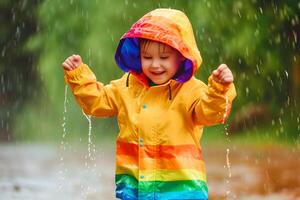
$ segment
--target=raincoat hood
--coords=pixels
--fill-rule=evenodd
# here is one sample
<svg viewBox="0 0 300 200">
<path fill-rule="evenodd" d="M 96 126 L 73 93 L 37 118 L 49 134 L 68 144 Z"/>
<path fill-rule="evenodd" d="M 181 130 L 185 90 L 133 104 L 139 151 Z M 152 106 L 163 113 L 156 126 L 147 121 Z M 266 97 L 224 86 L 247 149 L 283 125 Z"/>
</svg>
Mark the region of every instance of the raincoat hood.
<svg viewBox="0 0 300 200">
<path fill-rule="evenodd" d="M 199 50 L 198 50 L 191 25 L 186 15 L 182 11 L 171 9 L 156 9 L 146 14 L 133 25 L 128 32 L 123 35 L 121 39 L 115 54 L 115 58 L 116 62 L 121 69 L 126 72 L 130 72 L 136 75 L 141 75 L 142 73 L 140 54 L 140 38 L 147 39 L 163 43 L 168 45 L 179 51 L 186 59 L 182 63 L 177 74 L 172 78 L 181 83 L 185 82 L 191 78 L 199 67 L 202 62 Z"/>
</svg>

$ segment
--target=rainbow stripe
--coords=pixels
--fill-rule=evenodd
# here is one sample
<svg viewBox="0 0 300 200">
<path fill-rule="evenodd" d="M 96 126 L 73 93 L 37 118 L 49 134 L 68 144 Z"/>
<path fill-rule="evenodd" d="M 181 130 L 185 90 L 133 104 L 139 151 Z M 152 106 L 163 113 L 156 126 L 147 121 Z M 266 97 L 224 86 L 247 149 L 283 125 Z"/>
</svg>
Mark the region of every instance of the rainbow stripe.
<svg viewBox="0 0 300 200">
<path fill-rule="evenodd" d="M 201 154 L 201 150 L 194 145 L 147 145 L 139 146 L 139 144 L 129 143 L 121 141 L 117 141 L 116 178 L 116 194 L 117 198 L 126 199 L 155 199 L 159 200 L 170 199 L 199 199 L 203 200 L 208 198 L 208 192 L 205 174 L 205 166 Z"/>
</svg>

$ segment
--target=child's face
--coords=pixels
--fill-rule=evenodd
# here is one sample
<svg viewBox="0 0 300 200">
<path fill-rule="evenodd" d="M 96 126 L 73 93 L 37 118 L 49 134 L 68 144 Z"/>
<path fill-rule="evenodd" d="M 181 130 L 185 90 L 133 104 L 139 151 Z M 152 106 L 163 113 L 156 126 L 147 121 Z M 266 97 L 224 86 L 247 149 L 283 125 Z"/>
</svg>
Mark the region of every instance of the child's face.
<svg viewBox="0 0 300 200">
<path fill-rule="evenodd" d="M 158 42 L 146 40 L 142 40 L 141 45 L 141 57 L 142 71 L 153 83 L 157 84 L 161 84 L 165 83 L 171 79 L 176 73 L 180 65 L 184 58 L 178 51 L 167 45 Z"/>
</svg>

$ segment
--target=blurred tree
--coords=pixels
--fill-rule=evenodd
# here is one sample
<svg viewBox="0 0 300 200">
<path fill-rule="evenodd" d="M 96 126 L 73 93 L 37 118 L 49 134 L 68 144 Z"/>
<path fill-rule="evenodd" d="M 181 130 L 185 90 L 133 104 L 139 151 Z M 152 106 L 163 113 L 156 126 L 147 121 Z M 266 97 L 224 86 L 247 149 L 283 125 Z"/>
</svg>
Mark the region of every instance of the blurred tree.
<svg viewBox="0 0 300 200">
<path fill-rule="evenodd" d="M 212 1 L 204 0 L 205 3 L 195 2 L 191 11 L 191 16 L 195 24 L 200 48 L 204 58 L 204 70 L 209 74 L 212 69 L 220 63 L 225 62 L 231 66 L 235 74 L 235 82 L 238 92 L 238 97 L 234 105 L 235 110 L 238 110 L 244 106 L 248 106 L 252 109 L 253 108 L 250 104 L 265 104 L 270 111 L 275 122 L 281 123 L 280 117 L 288 117 L 297 127 L 297 118 L 299 118 L 299 105 L 297 105 L 295 89 L 296 85 L 292 84 L 293 68 L 299 68 L 299 62 L 300 46 L 299 42 L 300 26 L 299 20 L 300 16 L 300 2 L 295 0 L 287 1 L 280 1 L 276 0 L 268 1 L 262 0 L 240 1 L 228 2 L 230 1 Z M 300 130 L 295 129 L 287 130 L 291 135 L 298 136 Z M 258 121 L 253 125 L 258 125 L 260 120 L 251 119 L 250 121 Z M 237 116 L 240 121 L 245 119 Z M 252 118 L 257 117 L 253 114 Z"/>
<path fill-rule="evenodd" d="M 63 119 L 64 91 L 63 71 L 61 67 L 61 64 L 67 56 L 75 53 L 81 55 L 85 63 L 89 65 L 95 73 L 99 81 L 107 83 L 111 80 L 121 78 L 122 72 L 116 65 L 114 61 L 114 53 L 120 37 L 127 31 L 134 22 L 147 12 L 158 7 L 171 7 L 181 9 L 187 7 L 185 1 L 169 0 L 161 3 L 155 0 L 148 1 L 118 0 L 113 3 L 109 0 L 92 0 L 88 1 L 78 0 L 63 1 L 57 0 L 45 0 L 39 8 L 39 21 L 41 25 L 40 30 L 37 34 L 32 37 L 28 44 L 28 48 L 33 51 L 39 51 L 41 48 L 41 55 L 39 61 L 40 76 L 43 82 L 43 86 L 39 97 L 41 100 L 40 104 L 33 103 L 29 102 L 24 110 L 18 117 L 15 131 L 19 139 L 33 138 L 50 139 L 57 139 L 61 137 L 61 124 Z M 72 95 L 68 94 L 67 116 L 68 124 L 67 130 L 71 137 L 80 138 L 79 135 L 86 131 L 87 123 Z M 117 125 L 114 120 L 107 119 L 105 120 L 97 120 L 93 125 L 93 130 L 98 133 L 102 133 L 112 136 L 112 134 L 117 132 Z"/>
<path fill-rule="evenodd" d="M 238 110 L 251 103 L 256 104 L 267 104 L 269 108 L 276 117 L 283 115 L 287 111 L 291 111 L 294 116 L 291 120 L 296 120 L 300 112 L 294 109 L 297 103 L 292 95 L 291 66 L 295 66 L 299 55 L 299 13 L 300 5 L 296 0 L 286 1 L 269 1 L 259 0 L 243 1 L 239 0 L 233 2 L 212 0 L 194 1 L 175 0 L 161 1 L 152 0 L 148 1 L 120 0 L 115 1 L 103 0 L 92 0 L 88 1 L 80 0 L 61 1 L 57 0 L 45 0 L 39 8 L 39 21 L 41 25 L 40 31 L 28 42 L 28 48 L 33 51 L 41 51 L 39 62 L 40 76 L 44 83 L 39 97 L 42 101 L 40 105 L 29 103 L 26 108 L 19 116 L 17 121 L 18 125 L 15 130 L 21 139 L 25 135 L 35 131 L 40 136 L 47 137 L 61 131 L 61 127 L 64 97 L 64 91 L 63 72 L 60 66 L 64 59 L 71 54 L 76 53 L 81 54 L 85 62 L 90 65 L 99 80 L 107 84 L 110 80 L 119 78 L 122 73 L 114 63 L 114 51 L 122 34 L 139 18 L 148 11 L 158 7 L 169 7 L 183 10 L 189 17 L 193 27 L 204 62 L 196 76 L 205 81 L 213 69 L 223 62 L 228 64 L 235 74 L 235 81 L 238 92 L 238 98 L 234 104 L 234 110 Z M 72 135 L 77 135 L 85 130 L 86 121 L 72 97 L 68 95 L 69 101 L 67 114 L 69 118 L 68 128 Z M 115 132 L 117 128 L 111 129 L 113 121 L 108 120 L 103 123 L 98 120 L 94 125 L 95 131 L 107 134 Z"/>
<path fill-rule="evenodd" d="M 0 81 L 1 85 L 0 92 L 0 140 L 11 140 L 12 136 L 12 128 L 15 116 L 20 110 L 26 101 L 37 95 L 37 91 L 39 84 L 39 79 L 37 69 L 35 64 L 39 55 L 35 52 L 27 51 L 25 47 L 26 42 L 32 34 L 38 31 L 38 27 L 35 12 L 37 7 L 40 2 L 39 0 L 28 1 L 20 0 L 11 1 L 7 0 L 1 0 L 0 5 L 0 44 L 1 48 L 0 71 Z"/>
</svg>

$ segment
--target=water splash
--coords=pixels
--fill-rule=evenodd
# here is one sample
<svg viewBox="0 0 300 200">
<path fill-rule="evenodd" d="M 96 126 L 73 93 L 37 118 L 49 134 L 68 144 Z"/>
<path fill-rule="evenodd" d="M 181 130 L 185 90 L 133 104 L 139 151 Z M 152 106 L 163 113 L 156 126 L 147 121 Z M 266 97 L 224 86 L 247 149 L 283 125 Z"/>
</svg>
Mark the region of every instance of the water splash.
<svg viewBox="0 0 300 200">
<path fill-rule="evenodd" d="M 85 114 L 83 110 L 82 111 L 83 115 L 85 116 L 88 121 L 88 127 L 89 125 L 88 132 L 88 158 L 92 161 L 96 159 L 94 158 L 96 157 L 92 156 L 91 146 L 95 147 L 94 146 L 92 142 L 92 129 L 91 116 Z M 93 148 L 93 152 L 95 153 L 95 148 Z"/>
<path fill-rule="evenodd" d="M 230 146 L 231 140 L 229 138 L 228 128 L 226 127 L 229 125 L 225 125 L 225 133 L 227 142 L 226 155 L 226 165 L 223 167 L 227 169 L 226 186 L 227 190 L 226 191 L 226 199 L 230 200 L 233 199 L 232 193 L 231 195 L 230 184 L 230 180 L 232 176 L 231 169 L 230 158 L 229 153 L 230 155 Z"/>
<path fill-rule="evenodd" d="M 66 85 L 65 84 L 64 101 L 63 118 L 62 126 L 63 132 L 61 141 L 60 146 L 60 150 L 61 148 L 59 159 L 60 165 L 59 178 L 60 176 L 59 186 L 59 190 L 62 191 L 63 191 L 63 188 L 64 184 L 63 184 L 65 180 L 66 174 L 68 171 L 65 166 L 63 153 L 65 153 L 66 149 L 66 144 L 67 144 L 65 140 L 67 133 L 66 124 L 67 120 L 66 116 L 67 112 L 67 107 L 68 99 L 67 101 L 68 86 Z"/>
<path fill-rule="evenodd" d="M 228 177 L 231 178 L 231 167 L 229 158 L 229 154 L 230 152 L 229 148 L 227 148 L 226 153 L 226 163 L 228 171 Z"/>
<path fill-rule="evenodd" d="M 82 111 L 83 115 L 84 115 L 88 122 L 88 153 L 85 157 L 85 165 L 86 169 L 84 173 L 88 174 L 86 175 L 88 176 L 93 175 L 94 177 L 98 176 L 98 174 L 96 172 L 96 166 L 97 168 L 96 161 L 96 149 L 95 145 L 92 141 L 92 123 L 91 116 L 84 113 L 83 109 Z M 86 181 L 84 185 L 81 185 L 81 199 L 87 199 L 88 195 L 91 193 L 95 193 L 96 191 L 96 189 L 92 190 L 88 182 L 87 183 Z M 99 174 L 100 177 L 102 175 L 100 174 Z M 86 187 L 83 186 L 86 185 Z"/>
<path fill-rule="evenodd" d="M 66 120 L 67 106 L 67 102 L 68 104 L 67 97 L 68 87 L 69 86 L 65 85 L 65 89 L 64 100 L 64 106 L 63 117 L 63 121 L 62 125 L 63 129 L 63 133 L 62 138 L 64 139 L 67 133 L 66 128 Z"/>
<path fill-rule="evenodd" d="M 228 126 L 226 123 L 224 127 L 225 129 L 225 133 L 227 142 L 226 155 L 226 166 L 223 166 L 227 168 L 227 173 L 228 175 L 226 179 L 227 188 L 226 193 L 226 199 L 230 200 L 235 199 L 236 199 L 234 194 L 231 193 L 230 186 L 230 180 L 232 176 L 231 169 L 230 159 L 229 155 L 230 153 L 230 149 L 231 141 L 229 137 Z M 225 123 L 227 116 L 228 118 L 229 108 L 229 100 L 227 95 L 226 98 L 226 102 L 225 111 L 223 117 L 223 123 Z"/>
</svg>

